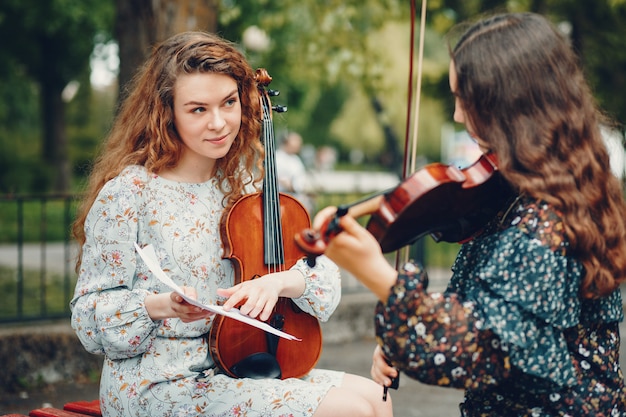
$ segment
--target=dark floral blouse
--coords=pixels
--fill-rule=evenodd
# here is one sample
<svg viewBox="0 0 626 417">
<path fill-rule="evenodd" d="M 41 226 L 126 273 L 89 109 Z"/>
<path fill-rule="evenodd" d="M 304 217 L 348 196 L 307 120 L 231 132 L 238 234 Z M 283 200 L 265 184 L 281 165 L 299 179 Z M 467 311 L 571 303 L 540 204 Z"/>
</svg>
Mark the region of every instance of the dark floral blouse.
<svg viewBox="0 0 626 417">
<path fill-rule="evenodd" d="M 405 264 L 386 304 L 379 303 L 376 312 L 376 334 L 385 354 L 393 364 L 409 376 L 428 384 L 466 389 L 464 401 L 460 406 L 461 416 L 626 416 L 626 389 L 618 360 L 620 340 L 619 323 L 624 317 L 619 289 L 608 297 L 597 300 L 581 299 L 578 292 L 584 269 L 580 263 L 568 255 L 568 244 L 560 216 L 546 204 L 525 198 L 518 201 L 504 218 L 494 220 L 482 234 L 462 246 L 453 267 L 453 275 L 445 294 L 427 293 L 427 273 L 417 264 Z"/>
</svg>

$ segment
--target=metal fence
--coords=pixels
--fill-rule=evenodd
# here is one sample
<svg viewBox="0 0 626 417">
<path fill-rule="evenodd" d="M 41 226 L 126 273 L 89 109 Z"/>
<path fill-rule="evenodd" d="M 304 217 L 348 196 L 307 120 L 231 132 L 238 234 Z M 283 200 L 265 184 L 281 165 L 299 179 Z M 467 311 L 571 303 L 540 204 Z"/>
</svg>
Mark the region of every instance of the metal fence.
<svg viewBox="0 0 626 417">
<path fill-rule="evenodd" d="M 0 297 L 0 323 L 13 323 L 47 319 L 67 318 L 70 314 L 69 303 L 73 294 L 76 278 L 74 267 L 77 248 L 71 237 L 70 230 L 79 196 L 66 194 L 47 194 L 43 195 L 8 195 L 0 196 L 0 289 L 3 293 Z M 316 206 L 338 205 L 359 199 L 363 194 L 327 194 L 316 196 Z M 352 277 L 346 275 L 342 277 L 342 291 L 347 292 L 362 291 L 364 287 Z"/>
<path fill-rule="evenodd" d="M 2 295 L 0 303 L 0 322 L 12 322 L 67 317 L 69 313 L 69 301 L 73 293 L 75 278 L 72 265 L 70 226 L 72 221 L 75 196 L 67 194 L 46 194 L 38 195 L 0 196 L 0 276 L 0 285 L 2 289 Z"/>
</svg>

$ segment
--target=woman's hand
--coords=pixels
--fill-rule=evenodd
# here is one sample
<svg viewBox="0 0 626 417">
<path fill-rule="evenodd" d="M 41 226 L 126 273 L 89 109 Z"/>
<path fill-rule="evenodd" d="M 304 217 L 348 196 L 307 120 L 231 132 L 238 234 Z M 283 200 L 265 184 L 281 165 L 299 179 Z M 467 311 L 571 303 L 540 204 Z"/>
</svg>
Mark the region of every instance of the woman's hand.
<svg viewBox="0 0 626 417">
<path fill-rule="evenodd" d="M 377 345 L 374 351 L 373 355 L 371 372 L 371 376 L 374 381 L 384 386 L 389 387 L 392 383 L 392 379 L 398 377 L 398 372 L 395 368 L 388 364 L 381 348 L 380 345 Z"/>
<path fill-rule="evenodd" d="M 382 253 L 380 245 L 374 236 L 349 215 L 340 217 L 340 226 L 342 231 L 329 241 L 325 254 L 339 266 L 353 275 L 373 292 L 380 299 L 384 301 L 388 298 L 390 287 L 396 282 L 397 272 L 391 266 Z M 336 210 L 332 207 L 327 207 L 319 212 L 314 219 L 314 227 L 319 229 L 329 217 L 334 215 Z"/>
<path fill-rule="evenodd" d="M 214 313 L 191 304 L 188 302 L 176 292 L 152 294 L 146 296 L 145 301 L 145 307 L 152 320 L 158 320 L 170 318 L 177 318 L 186 323 L 206 318 L 212 316 Z M 193 299 L 197 299 L 197 294 L 195 289 L 190 287 L 182 287 L 183 293 L 187 296 Z"/>
<path fill-rule="evenodd" d="M 214 314 L 214 313 L 189 303 L 181 296 L 175 292 L 170 293 L 171 308 L 177 317 L 183 322 L 187 323 L 206 318 Z M 197 293 L 194 287 L 182 287 L 183 293 L 188 297 L 194 300 L 197 300 Z"/>
<path fill-rule="evenodd" d="M 228 298 L 222 306 L 227 311 L 234 307 L 238 307 L 242 314 L 265 321 L 270 317 L 279 297 L 285 297 L 296 298 L 302 295 L 305 286 L 303 274 L 296 270 L 290 270 L 267 274 L 259 278 L 248 280 L 229 288 L 217 290 L 218 295 Z"/>
</svg>

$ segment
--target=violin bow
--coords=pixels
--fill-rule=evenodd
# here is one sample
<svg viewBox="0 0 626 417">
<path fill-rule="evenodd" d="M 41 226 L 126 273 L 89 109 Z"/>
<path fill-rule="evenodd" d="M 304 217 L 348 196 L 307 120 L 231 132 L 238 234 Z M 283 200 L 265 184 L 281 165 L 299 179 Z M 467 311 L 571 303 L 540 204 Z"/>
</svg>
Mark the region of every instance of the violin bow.
<svg viewBox="0 0 626 417">
<path fill-rule="evenodd" d="M 417 150 L 417 144 L 421 95 L 424 53 L 424 43 L 426 20 L 427 4 L 427 0 L 422 0 L 421 5 L 419 46 L 418 53 L 416 89 L 414 110 L 412 115 L 413 103 L 413 70 L 415 35 L 416 0 L 411 0 L 410 4 L 411 10 L 410 53 L 408 83 L 407 114 L 406 119 L 403 179 L 405 179 L 416 170 Z M 407 247 L 403 250 L 405 263 L 409 260 L 409 252 Z M 396 265 L 398 268 L 400 261 L 400 252 L 396 253 Z M 411 119 L 413 119 L 413 126 L 412 137 L 410 133 Z"/>
</svg>

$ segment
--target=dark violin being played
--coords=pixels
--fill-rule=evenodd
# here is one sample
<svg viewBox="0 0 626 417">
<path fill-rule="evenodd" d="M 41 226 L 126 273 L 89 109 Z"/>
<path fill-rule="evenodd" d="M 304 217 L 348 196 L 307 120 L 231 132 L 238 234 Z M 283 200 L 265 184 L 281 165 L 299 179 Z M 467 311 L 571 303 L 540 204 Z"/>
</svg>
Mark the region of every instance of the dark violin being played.
<svg viewBox="0 0 626 417">
<path fill-rule="evenodd" d="M 462 169 L 440 163 L 429 164 L 408 177 L 395 188 L 351 205 L 338 206 L 336 215 L 325 223 L 320 230 L 305 229 L 295 236 L 296 243 L 311 258 L 323 254 L 329 241 L 340 231 L 338 219 L 345 214 L 356 218 L 370 214 L 366 228 L 379 242 L 384 253 L 392 252 L 402 247 L 413 243 L 426 234 L 430 234 L 435 241 L 458 242 L 468 239 L 480 231 L 498 212 L 511 199 L 512 191 L 497 169 L 497 162 L 494 154 L 484 154 L 469 167 Z"/>
</svg>

